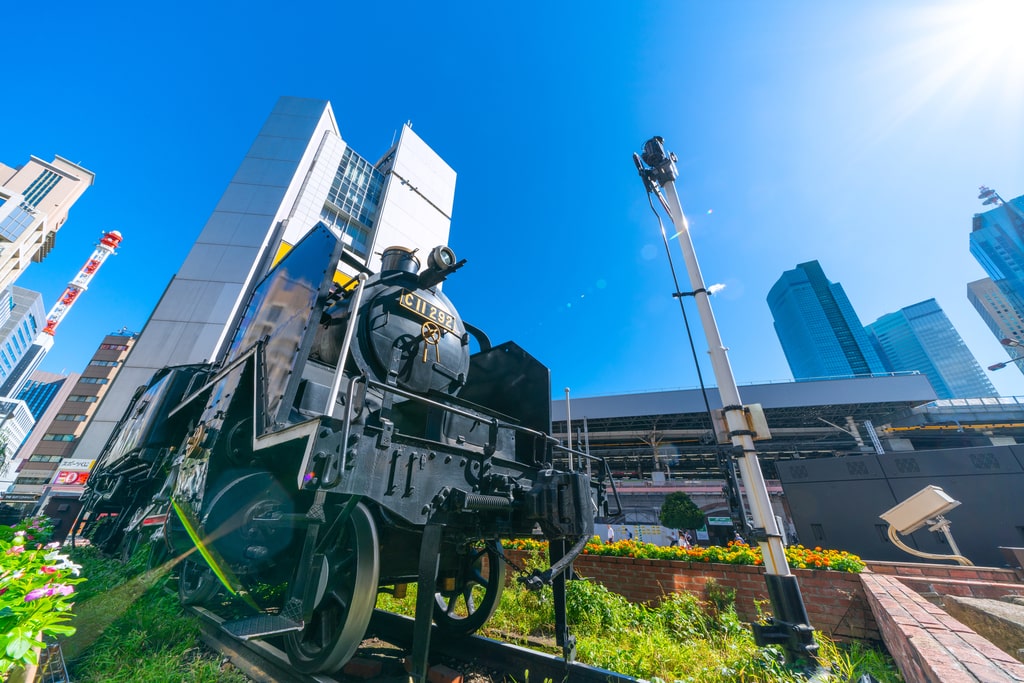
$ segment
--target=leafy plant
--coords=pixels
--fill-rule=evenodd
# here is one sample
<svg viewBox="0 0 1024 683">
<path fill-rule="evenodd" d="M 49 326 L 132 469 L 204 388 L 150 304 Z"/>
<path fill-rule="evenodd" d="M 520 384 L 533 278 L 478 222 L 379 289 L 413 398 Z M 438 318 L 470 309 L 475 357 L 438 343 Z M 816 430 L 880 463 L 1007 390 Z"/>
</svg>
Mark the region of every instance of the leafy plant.
<svg viewBox="0 0 1024 683">
<path fill-rule="evenodd" d="M 47 520 L 27 520 L 14 527 L 5 527 L 0 534 L 0 632 L 4 649 L 0 653 L 0 674 L 16 666 L 25 666 L 38 663 L 38 649 L 44 646 L 43 637 L 74 634 L 75 628 L 67 624 L 71 617 L 72 602 L 68 599 L 75 591 L 74 585 L 84 580 L 79 575 L 81 567 L 59 551 L 57 544 L 46 545 L 32 542 L 38 539 L 49 539 L 52 529 Z"/>
<path fill-rule="evenodd" d="M 666 496 L 659 513 L 659 519 L 662 525 L 671 529 L 696 529 L 702 527 L 705 522 L 704 513 L 685 492 L 673 492 Z"/>
</svg>

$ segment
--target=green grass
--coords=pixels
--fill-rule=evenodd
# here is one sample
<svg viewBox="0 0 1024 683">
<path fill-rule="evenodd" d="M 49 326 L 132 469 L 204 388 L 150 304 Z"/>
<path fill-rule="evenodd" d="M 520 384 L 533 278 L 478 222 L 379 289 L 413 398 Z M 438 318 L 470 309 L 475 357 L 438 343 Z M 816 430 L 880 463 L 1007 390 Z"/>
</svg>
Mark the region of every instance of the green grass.
<svg viewBox="0 0 1024 683">
<path fill-rule="evenodd" d="M 707 587 L 708 601 L 690 593 L 671 594 L 657 608 L 635 604 L 591 581 L 570 581 L 567 593 L 567 617 L 577 641 L 577 660 L 595 666 L 649 680 L 680 681 L 687 683 L 799 683 L 807 677 L 783 664 L 779 650 L 757 647 L 748 625 L 741 622 L 734 609 L 733 594 L 713 583 Z M 550 587 L 537 592 L 526 591 L 513 582 L 504 590 L 498 611 L 482 630 L 482 635 L 533 646 L 548 641 L 548 651 L 559 653 L 553 642 L 553 599 Z M 835 643 L 818 632 L 819 659 L 832 673 L 831 682 L 855 681 L 864 674 L 870 674 L 882 683 L 897 683 L 903 680 L 888 654 L 859 644 L 847 645 Z M 412 584 L 403 600 L 382 594 L 378 600 L 378 608 L 413 615 L 416 587 Z M 541 562 L 536 558 L 530 560 L 530 567 Z"/>
<path fill-rule="evenodd" d="M 146 548 L 142 549 L 127 565 L 105 557 L 91 548 L 79 548 L 73 552 L 74 559 L 83 565 L 83 574 L 88 580 L 81 585 L 80 598 L 74 609 L 77 633 L 62 643 L 71 678 L 77 683 L 153 683 L 210 682 L 241 683 L 249 679 L 232 666 L 222 666 L 220 657 L 203 646 L 200 639 L 198 622 L 182 613 L 177 596 L 164 589 L 168 567 L 145 572 Z"/>
<path fill-rule="evenodd" d="M 748 626 L 738 619 L 728 592 L 712 584 L 703 599 L 689 593 L 670 595 L 657 608 L 635 604 L 595 583 L 585 580 L 569 582 L 567 612 L 572 631 L 577 637 L 578 661 L 649 680 L 692 683 L 798 683 L 806 679 L 782 664 L 778 650 L 757 647 Z M 165 589 L 168 568 L 145 571 L 145 547 L 125 566 L 86 547 L 73 552 L 88 580 L 80 586 L 80 598 L 74 610 L 77 633 L 63 643 L 72 679 L 79 683 L 219 681 L 239 683 L 248 679 L 232 666 L 222 667 L 220 658 L 200 644 L 198 622 L 182 614 L 176 595 Z M 503 593 L 499 609 L 481 633 L 500 639 L 542 647 L 557 654 L 553 636 L 553 601 L 551 588 L 529 592 L 513 582 Z M 835 675 L 829 680 L 846 683 L 869 673 L 882 683 L 903 681 L 889 656 L 861 644 L 840 645 L 817 633 L 820 660 Z M 404 600 L 382 593 L 378 599 L 378 607 L 412 616 L 415 604 L 415 585 L 411 585 Z M 539 558 L 533 558 L 530 566 L 542 564 Z"/>
</svg>

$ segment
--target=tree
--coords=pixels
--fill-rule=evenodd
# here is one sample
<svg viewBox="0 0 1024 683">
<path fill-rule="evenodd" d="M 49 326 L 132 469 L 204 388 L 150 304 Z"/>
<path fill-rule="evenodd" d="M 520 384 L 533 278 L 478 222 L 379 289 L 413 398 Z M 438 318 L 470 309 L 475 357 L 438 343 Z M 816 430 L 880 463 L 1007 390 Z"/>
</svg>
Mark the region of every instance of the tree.
<svg viewBox="0 0 1024 683">
<path fill-rule="evenodd" d="M 674 529 L 697 529 L 703 526 L 705 522 L 704 513 L 685 492 L 675 492 L 666 496 L 665 500 L 660 510 L 659 519 L 663 526 Z"/>
</svg>

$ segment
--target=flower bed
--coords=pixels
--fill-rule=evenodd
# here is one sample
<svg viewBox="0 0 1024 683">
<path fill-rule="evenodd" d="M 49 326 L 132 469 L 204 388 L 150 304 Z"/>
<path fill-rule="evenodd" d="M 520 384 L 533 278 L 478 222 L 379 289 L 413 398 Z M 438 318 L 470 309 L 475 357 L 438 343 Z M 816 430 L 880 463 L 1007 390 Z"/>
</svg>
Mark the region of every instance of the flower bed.
<svg viewBox="0 0 1024 683">
<path fill-rule="evenodd" d="M 764 565 L 760 547 L 732 541 L 726 546 L 712 546 L 687 548 L 663 546 L 631 540 L 622 540 L 610 544 L 602 543 L 596 537 L 582 550 L 585 555 L 621 557 L 730 564 L 737 565 Z M 791 568 L 802 569 L 834 570 L 859 574 L 865 567 L 865 563 L 857 556 L 845 551 L 828 550 L 817 547 L 810 549 L 800 545 L 792 545 L 785 548 L 787 562 Z M 514 539 L 502 541 L 504 548 L 512 550 L 547 552 L 547 542 L 530 539 Z"/>
<path fill-rule="evenodd" d="M 69 635 L 76 630 L 66 623 L 71 617 L 72 603 L 67 599 L 74 591 L 73 585 L 85 579 L 77 578 L 80 567 L 58 551 L 58 544 L 44 545 L 40 542 L 49 538 L 52 528 L 43 520 L 29 520 L 15 527 L 0 527 L 0 641 L 5 645 L 0 652 L 0 675 L 14 666 L 36 665 L 43 636 Z"/>
</svg>

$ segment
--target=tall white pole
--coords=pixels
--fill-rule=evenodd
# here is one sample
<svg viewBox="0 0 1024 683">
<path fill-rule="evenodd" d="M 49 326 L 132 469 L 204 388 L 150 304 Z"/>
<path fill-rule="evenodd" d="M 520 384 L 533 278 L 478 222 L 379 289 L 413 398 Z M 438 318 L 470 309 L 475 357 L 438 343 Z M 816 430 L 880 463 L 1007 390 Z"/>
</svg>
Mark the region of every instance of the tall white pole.
<svg viewBox="0 0 1024 683">
<path fill-rule="evenodd" d="M 727 349 L 722 342 L 693 247 L 688 225 L 675 186 L 676 177 L 675 156 L 665 152 L 662 138 L 656 137 L 646 142 L 643 159 L 651 168 L 645 169 L 635 154 L 634 160 L 649 192 L 656 192 L 659 186 L 664 190 L 659 195 L 674 224 L 694 297 L 707 341 L 710 356 L 721 399 L 728 436 L 734 448 L 740 450 L 739 467 L 754 525 L 759 531 L 756 540 L 761 549 L 766 571 L 766 582 L 773 613 L 769 624 L 753 624 L 755 640 L 759 645 L 779 644 L 792 662 L 807 661 L 817 649 L 796 578 L 790 571 L 785 555 L 784 543 L 771 504 L 754 445 L 753 428 L 748 422 L 728 359 Z"/>
<path fill-rule="evenodd" d="M 682 253 L 700 318 L 707 342 L 714 375 L 717 383 L 732 444 L 742 450 L 743 456 L 738 462 L 755 526 L 763 529 L 768 539 L 759 541 L 767 572 L 787 576 L 790 572 L 785 556 L 783 540 L 778 528 L 745 414 L 728 358 L 727 349 L 722 342 L 694 250 L 687 220 L 682 210 L 674 181 L 663 180 L 661 184 Z"/>
</svg>

